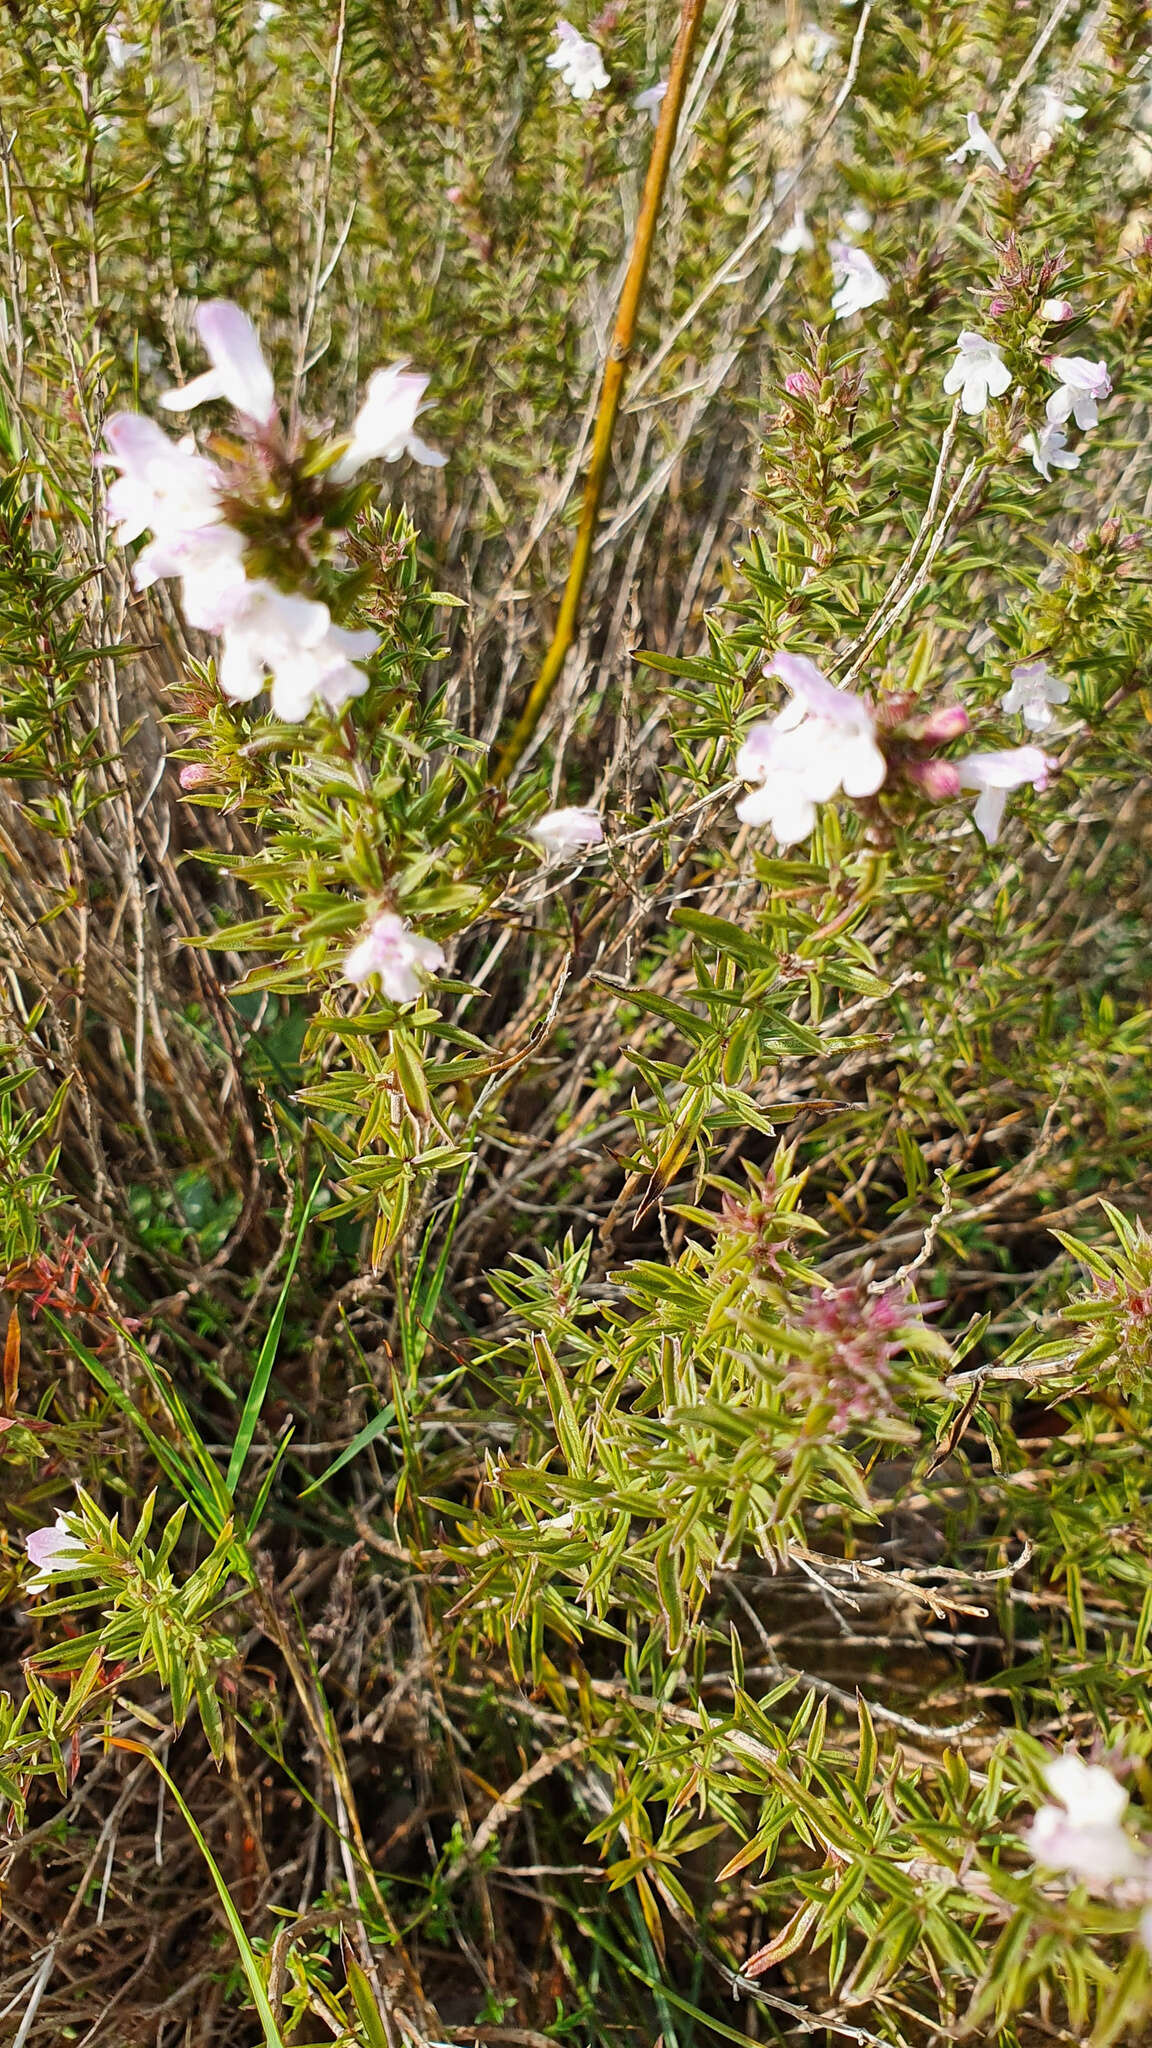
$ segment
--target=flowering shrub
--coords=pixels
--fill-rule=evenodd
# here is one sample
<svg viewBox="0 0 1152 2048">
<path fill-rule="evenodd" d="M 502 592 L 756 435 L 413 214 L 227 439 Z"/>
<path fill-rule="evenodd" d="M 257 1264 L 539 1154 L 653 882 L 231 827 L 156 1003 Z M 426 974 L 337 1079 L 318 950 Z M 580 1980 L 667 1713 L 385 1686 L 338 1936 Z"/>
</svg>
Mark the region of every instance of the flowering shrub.
<svg viewBox="0 0 1152 2048">
<path fill-rule="evenodd" d="M 1145 7 L 812 7 L 407 0 L 405 7 L 23 0 L 4 46 L 0 587 L 4 1551 L 9 1628 L 0 1716 L 8 1891 L 0 1985 L 21 2040 L 289 2042 L 754 2041 L 809 2033 L 864 2044 L 1144 2040 L 1152 2013 L 1150 1336 L 1147 411 L 1152 384 L 1152 42 Z"/>
</svg>

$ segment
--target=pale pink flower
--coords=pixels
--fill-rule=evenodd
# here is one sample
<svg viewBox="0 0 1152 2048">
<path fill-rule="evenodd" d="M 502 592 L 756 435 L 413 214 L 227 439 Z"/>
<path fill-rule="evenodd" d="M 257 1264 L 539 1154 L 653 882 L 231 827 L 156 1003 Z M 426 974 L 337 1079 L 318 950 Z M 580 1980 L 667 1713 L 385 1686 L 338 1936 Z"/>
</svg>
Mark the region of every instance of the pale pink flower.
<svg viewBox="0 0 1152 2048">
<path fill-rule="evenodd" d="M 232 616 L 223 624 L 223 644 L 217 675 L 224 695 L 234 701 L 249 701 L 265 687 L 267 670 L 272 675 L 272 711 L 287 722 L 300 722 L 318 701 L 333 711 L 368 688 L 368 677 L 356 664 L 373 653 L 379 638 L 372 630 L 350 631 L 334 625 L 326 604 L 281 591 L 265 580 L 249 581 L 239 594 Z"/>
<path fill-rule="evenodd" d="M 244 537 L 229 525 L 222 523 L 167 537 L 159 535 L 142 550 L 134 566 L 134 583 L 142 590 L 160 577 L 178 576 L 182 579 L 181 602 L 187 622 L 205 632 L 220 633 L 247 600 L 248 585 L 243 565 Z"/>
<path fill-rule="evenodd" d="M 554 31 L 559 45 L 546 59 L 546 67 L 557 71 L 575 99 L 584 101 L 608 87 L 610 80 L 603 63 L 602 53 L 597 43 L 582 36 L 565 18 L 559 18 Z"/>
<path fill-rule="evenodd" d="M 233 609 L 237 591 L 244 586 L 243 537 L 224 521 L 220 500 L 223 480 L 215 465 L 197 453 L 189 437 L 176 443 L 152 421 L 136 414 L 113 414 L 104 430 L 110 453 L 96 459 L 122 472 L 107 490 L 106 503 L 120 545 L 126 545 L 150 528 L 152 537 L 133 563 L 133 580 L 137 589 L 146 589 L 160 577 L 183 577 L 183 606 L 190 625 L 217 632 Z"/>
<path fill-rule="evenodd" d="M 737 816 L 750 825 L 768 825 L 779 844 L 788 846 L 808 836 L 815 823 L 817 805 L 830 799 L 841 789 L 852 798 L 873 795 L 884 782 L 887 764 L 876 742 L 874 716 L 862 699 L 829 683 L 809 658 L 780 652 L 765 671 L 780 676 L 792 693 L 792 701 L 775 719 L 753 725 L 737 755 L 736 774 L 761 786 L 737 803 Z"/>
<path fill-rule="evenodd" d="M 1027 746 L 972 754 L 955 763 L 961 787 L 979 792 L 974 811 L 974 820 L 987 844 L 996 844 L 1010 791 L 1028 784 L 1039 790 L 1046 788 L 1056 763 L 1037 746 Z"/>
<path fill-rule="evenodd" d="M 408 1003 L 420 993 L 423 975 L 438 972 L 446 963 L 446 956 L 439 945 L 412 932 L 404 919 L 395 912 L 387 911 L 377 916 L 366 935 L 349 953 L 344 962 L 344 978 L 360 985 L 373 975 L 379 977 L 385 995 L 395 1003 Z"/>
<path fill-rule="evenodd" d="M 1007 168 L 1004 157 L 996 144 L 984 128 L 976 112 L 969 112 L 966 117 L 967 139 L 946 157 L 946 161 L 961 163 L 971 154 L 983 156 L 998 170 L 1002 172 Z"/>
<path fill-rule="evenodd" d="M 58 1514 L 54 1524 L 30 1532 L 24 1539 L 28 1558 L 37 1571 L 27 1582 L 29 1590 L 39 1591 L 47 1588 L 53 1575 L 74 1573 L 82 1569 L 87 1555 L 85 1547 L 70 1532 L 63 1514 Z"/>
<path fill-rule="evenodd" d="M 889 287 L 866 252 L 846 242 L 834 240 L 829 243 L 829 255 L 835 289 L 831 302 L 834 318 L 845 318 L 887 298 Z"/>
<path fill-rule="evenodd" d="M 448 457 L 425 443 L 414 431 L 416 418 L 424 408 L 420 402 L 430 379 L 427 375 L 409 370 L 406 359 L 371 374 L 362 406 L 354 421 L 350 446 L 334 467 L 332 474 L 339 481 L 351 476 L 366 462 L 378 458 L 394 463 L 406 452 L 415 460 L 429 466 L 443 466 Z"/>
<path fill-rule="evenodd" d="M 222 520 L 218 496 L 222 480 L 216 466 L 196 452 L 190 438 L 176 443 L 153 421 L 135 413 L 116 413 L 107 420 L 104 432 L 110 453 L 96 457 L 98 464 L 117 468 L 121 473 L 106 491 L 107 512 L 117 527 L 116 540 L 123 547 L 148 530 L 163 536 L 181 534 Z"/>
<path fill-rule="evenodd" d="M 1044 301 L 1040 308 L 1040 315 L 1046 324 L 1051 325 L 1061 324 L 1073 318 L 1074 308 L 1072 302 L 1065 297 L 1053 297 Z"/>
<path fill-rule="evenodd" d="M 1095 361 L 1080 357 L 1053 357 L 1049 366 L 1059 381 L 1057 390 L 1050 395 L 1046 407 L 1046 417 L 1051 425 L 1063 425 L 1071 414 L 1080 430 L 1089 430 L 1098 424 L 1098 401 L 1110 394 L 1112 387 L 1107 366 L 1103 360 Z"/>
<path fill-rule="evenodd" d="M 257 333 L 249 317 L 231 301 L 211 301 L 197 307 L 196 328 L 213 367 L 184 387 L 161 394 L 158 402 L 168 410 L 188 410 L 210 400 L 226 399 L 240 415 L 265 428 L 277 415 L 272 374 L 263 355 Z"/>
<path fill-rule="evenodd" d="M 1034 661 L 1015 665 L 1011 670 L 1012 688 L 1002 697 L 1002 707 L 1007 714 L 1019 713 L 1029 730 L 1040 731 L 1050 727 L 1053 721 L 1052 706 L 1065 703 L 1070 695 L 1069 685 L 1058 678 L 1042 658 Z"/>
<path fill-rule="evenodd" d="M 1099 1765 L 1087 1765 L 1076 1753 L 1067 1750 L 1048 1765 L 1044 1773 L 1045 1783 L 1060 1805 L 1045 1804 L 1039 1808 L 1024 1839 L 1035 1860 L 1049 1869 L 1063 1871 L 1093 1888 L 1148 1874 L 1148 1860 L 1122 1826 L 1129 1796 L 1109 1771 Z"/>
<path fill-rule="evenodd" d="M 528 828 L 529 834 L 544 850 L 550 858 L 561 858 L 603 843 L 604 835 L 599 813 L 588 807 L 565 807 L 548 812 Z"/>
<path fill-rule="evenodd" d="M 1080 465 L 1080 454 L 1066 449 L 1067 436 L 1064 426 L 1049 421 L 1039 432 L 1031 431 L 1023 437 L 1020 445 L 1030 456 L 1035 470 L 1047 481 L 1051 481 L 1053 469 L 1071 472 Z"/>
<path fill-rule="evenodd" d="M 998 344 L 972 331 L 962 331 L 958 338 L 956 359 L 945 375 L 942 388 L 950 396 L 960 391 L 962 410 L 972 417 L 984 411 L 990 397 L 1000 397 L 1010 389 L 1013 381 Z"/>
<path fill-rule="evenodd" d="M 651 122 L 654 127 L 658 124 L 660 109 L 667 92 L 668 80 L 664 79 L 641 91 L 633 98 L 632 105 L 634 110 L 648 113 Z"/>
</svg>

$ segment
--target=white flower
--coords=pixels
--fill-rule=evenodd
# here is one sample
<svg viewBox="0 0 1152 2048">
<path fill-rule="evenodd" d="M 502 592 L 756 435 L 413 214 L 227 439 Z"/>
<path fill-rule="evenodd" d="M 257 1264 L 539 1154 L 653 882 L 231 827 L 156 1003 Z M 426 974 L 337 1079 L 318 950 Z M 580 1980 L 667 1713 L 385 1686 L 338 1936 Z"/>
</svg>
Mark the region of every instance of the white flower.
<svg viewBox="0 0 1152 2048">
<path fill-rule="evenodd" d="M 250 588 L 243 567 L 244 537 L 227 524 L 222 523 L 152 540 L 137 557 L 132 574 L 136 588 L 144 589 L 161 577 L 178 576 L 182 579 L 181 604 L 189 624 L 205 632 L 220 633 L 235 615 Z"/>
<path fill-rule="evenodd" d="M 1081 357 L 1053 357 L 1050 366 L 1059 381 L 1058 389 L 1049 396 L 1046 407 L 1046 417 L 1050 424 L 1059 425 L 1065 423 L 1071 414 L 1080 430 L 1089 430 L 1098 424 L 1097 401 L 1110 394 L 1112 387 L 1107 367 L 1103 360 L 1095 362 Z"/>
<path fill-rule="evenodd" d="M 415 419 L 423 408 L 420 403 L 430 377 L 408 369 L 406 359 L 376 371 L 369 378 L 364 401 L 355 418 L 350 446 L 331 471 L 337 481 L 352 476 L 363 464 L 378 457 L 394 463 L 406 452 L 414 459 L 429 466 L 442 467 L 448 458 L 421 440 L 414 432 Z"/>
<path fill-rule="evenodd" d="M 862 234 L 868 232 L 873 223 L 873 215 L 861 202 L 856 202 L 843 214 L 843 225 L 852 234 Z"/>
<path fill-rule="evenodd" d="M 566 807 L 547 812 L 529 828 L 529 834 L 551 858 L 577 853 L 584 848 L 603 844 L 604 834 L 599 814 L 590 807 Z"/>
<path fill-rule="evenodd" d="M 1010 389 L 1013 381 L 998 344 L 972 331 L 962 331 L 958 337 L 956 360 L 945 375 L 943 386 L 945 393 L 952 395 L 960 391 L 963 411 L 969 415 L 976 415 L 984 411 L 990 396 L 1000 397 Z"/>
<path fill-rule="evenodd" d="M 668 81 L 664 79 L 638 93 L 632 101 L 633 110 L 640 112 L 647 112 L 654 128 L 658 124 L 660 108 L 667 92 Z"/>
<path fill-rule="evenodd" d="M 88 1553 L 84 1546 L 69 1531 L 64 1516 L 58 1513 L 54 1524 L 30 1532 L 24 1539 L 28 1558 L 36 1568 L 35 1574 L 27 1582 L 29 1590 L 38 1591 L 48 1588 L 52 1575 L 74 1573 L 81 1570 Z"/>
<path fill-rule="evenodd" d="M 1109 1771 L 1098 1765 L 1087 1765 L 1075 1753 L 1066 1751 L 1044 1770 L 1045 1782 L 1060 1804 L 1040 1806 L 1024 1840 L 1037 1862 L 1051 1869 L 1065 1872 L 1090 1885 L 1100 1886 L 1146 1874 L 1147 1860 L 1121 1826 L 1129 1797 Z"/>
<path fill-rule="evenodd" d="M 804 212 L 797 207 L 791 224 L 773 244 L 774 248 L 781 253 L 788 255 L 811 252 L 815 247 L 815 240 L 806 223 Z"/>
<path fill-rule="evenodd" d="M 1063 426 L 1049 423 L 1038 433 L 1033 430 L 1023 437 L 1020 445 L 1030 456 L 1034 467 L 1045 480 L 1051 480 L 1053 469 L 1071 471 L 1080 466 L 1080 454 L 1066 449 L 1067 435 Z"/>
<path fill-rule="evenodd" d="M 546 58 L 546 67 L 559 72 L 574 99 L 584 101 L 590 99 L 595 92 L 605 90 L 610 82 L 598 44 L 584 37 L 563 17 L 557 21 L 555 32 L 559 47 Z"/>
<path fill-rule="evenodd" d="M 277 0 L 259 0 L 256 10 L 256 25 L 258 30 L 265 30 L 284 10 Z"/>
<path fill-rule="evenodd" d="M 1001 173 L 1007 169 L 1006 162 L 999 148 L 984 128 L 977 114 L 971 111 L 966 115 L 967 139 L 945 157 L 948 162 L 962 162 L 971 154 L 985 156 Z"/>
<path fill-rule="evenodd" d="M 123 17 L 118 15 L 105 31 L 105 49 L 109 65 L 115 71 L 120 71 L 139 59 L 145 54 L 145 44 L 128 40 L 125 35 Z"/>
<path fill-rule="evenodd" d="M 1087 110 L 1083 104 L 1068 102 L 1053 86 L 1042 86 L 1033 94 L 1029 103 L 1028 116 L 1029 125 L 1034 127 L 1033 153 L 1042 155 L 1050 149 L 1061 126 L 1067 121 L 1078 122 Z"/>
<path fill-rule="evenodd" d="M 121 473 L 106 492 L 107 511 L 117 527 L 116 540 L 123 547 L 149 529 L 158 536 L 174 536 L 221 520 L 218 492 L 222 479 L 214 464 L 197 454 L 189 438 L 175 443 L 158 425 L 140 414 L 119 413 L 108 418 L 104 432 L 110 453 L 96 458 L 99 465 L 116 467 Z"/>
<path fill-rule="evenodd" d="M 1020 713 L 1027 728 L 1033 731 L 1045 731 L 1053 722 L 1052 706 L 1065 703 L 1070 695 L 1069 685 L 1058 678 L 1043 659 L 1015 665 L 1011 670 L 1012 688 L 1002 697 L 1002 707 L 1007 714 Z"/>
<path fill-rule="evenodd" d="M 834 317 L 845 318 L 882 300 L 887 296 L 889 287 L 866 252 L 847 243 L 835 240 L 829 243 L 829 254 L 835 288 L 831 303 Z"/>
<path fill-rule="evenodd" d="M 318 701 L 332 711 L 366 690 L 369 678 L 356 664 L 373 653 L 379 638 L 372 630 L 350 631 L 334 625 L 326 604 L 280 591 L 264 579 L 246 582 L 236 594 L 230 616 L 221 622 L 223 645 L 217 669 L 221 690 L 232 701 L 250 701 L 265 687 L 266 670 L 272 674 L 272 711 L 287 722 L 300 722 Z"/>
<path fill-rule="evenodd" d="M 99 464 L 118 468 L 121 473 L 107 490 L 106 503 L 120 545 L 127 545 L 149 528 L 153 536 L 137 556 L 132 570 L 135 587 L 143 591 L 159 578 L 183 577 L 182 605 L 189 623 L 203 630 L 218 632 L 232 615 L 246 585 L 243 566 L 244 537 L 224 521 L 219 496 L 223 481 L 215 465 L 197 453 L 190 437 L 175 443 L 151 420 L 135 414 L 115 414 L 106 423 L 105 436 L 111 453 L 97 458 Z"/>
<path fill-rule="evenodd" d="M 972 754 L 955 763 L 962 788 L 974 789 L 980 792 L 974 809 L 974 820 L 987 844 L 995 844 L 999 835 L 1009 792 L 1028 783 L 1040 791 L 1046 787 L 1055 764 L 1038 746 L 1027 746 Z"/>
<path fill-rule="evenodd" d="M 273 379 L 262 352 L 256 331 L 246 313 L 229 301 L 212 301 L 199 306 L 196 317 L 197 329 L 213 368 L 191 381 L 187 386 L 160 394 L 159 403 L 168 410 L 187 410 L 211 399 L 225 398 L 242 415 L 263 428 L 275 417 L 276 407 Z"/>
<path fill-rule="evenodd" d="M 1074 310 L 1071 300 L 1061 297 L 1052 297 L 1041 303 L 1040 315 L 1046 324 L 1051 325 L 1060 324 L 1072 318 Z"/>
<path fill-rule="evenodd" d="M 344 962 L 344 975 L 349 981 L 361 984 L 372 975 L 378 975 L 385 995 L 397 1003 L 409 1002 L 420 993 L 422 974 L 438 972 L 446 963 L 446 956 L 439 945 L 412 932 L 404 919 L 394 912 L 388 911 L 377 916 L 365 937 L 350 951 Z"/>
<path fill-rule="evenodd" d="M 885 780 L 886 762 L 876 743 L 874 719 L 867 705 L 852 693 L 832 686 L 808 658 L 782 653 L 776 656 L 766 672 L 780 676 L 792 693 L 792 701 L 775 719 L 752 726 L 735 760 L 737 774 L 761 786 L 737 803 L 737 815 L 745 824 L 768 825 L 779 844 L 788 846 L 808 836 L 815 823 L 817 805 L 830 799 L 840 789 L 853 798 L 874 794 Z"/>
</svg>

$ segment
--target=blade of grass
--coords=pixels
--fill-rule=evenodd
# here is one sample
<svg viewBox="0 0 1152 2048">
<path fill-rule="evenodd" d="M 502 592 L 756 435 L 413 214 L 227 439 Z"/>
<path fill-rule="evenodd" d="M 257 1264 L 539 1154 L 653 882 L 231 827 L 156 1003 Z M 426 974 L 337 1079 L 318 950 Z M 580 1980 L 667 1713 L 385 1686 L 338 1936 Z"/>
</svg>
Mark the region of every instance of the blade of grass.
<svg viewBox="0 0 1152 2048">
<path fill-rule="evenodd" d="M 361 1451 L 393 1425 L 396 1418 L 395 1403 L 389 1403 L 365 1424 L 319 1477 L 314 1480 L 297 1495 L 299 1500 L 304 1500 L 323 1486 Z"/>
<path fill-rule="evenodd" d="M 276 1449 L 248 1519 L 246 1527 L 247 1538 L 251 1539 L 262 1517 L 272 1485 L 289 1448 L 294 1433 L 292 1424 L 288 1424 Z"/>
<path fill-rule="evenodd" d="M 289 1293 L 309 1221 L 326 1172 L 323 1168 L 315 1181 L 305 1202 L 286 1273 L 274 1311 L 258 1357 L 255 1371 L 240 1420 L 227 1472 L 226 1483 L 230 1494 L 234 1494 L 252 1444 L 276 1358 L 286 1312 Z"/>
<path fill-rule="evenodd" d="M 421 1359 L 444 1284 L 471 1164 L 468 1160 L 462 1168 L 436 1266 L 426 1291 L 422 1296 L 420 1291 L 436 1221 L 430 1221 L 425 1231 L 409 1289 L 401 1290 L 398 1299 L 404 1360 L 410 1383 Z"/>
<path fill-rule="evenodd" d="M 199 1849 L 214 1883 L 238 1952 L 256 2011 L 261 2023 L 267 2048 L 287 2048 L 269 2003 L 258 1958 L 249 1940 L 226 1883 L 196 1822 L 179 1789 L 167 1769 L 147 1746 L 125 1738 L 112 1738 L 112 1746 L 140 1755 L 153 1765 L 181 1813 Z"/>
<path fill-rule="evenodd" d="M 100 1359 L 49 1309 L 44 1309 L 44 1318 L 105 1394 L 136 1426 L 171 1482 L 188 1501 L 213 1542 L 223 1535 L 233 1515 L 232 1499 L 175 1386 L 131 1333 L 121 1328 L 119 1334 L 131 1350 L 151 1388 L 168 1414 L 186 1454 L 158 1434 Z M 250 1580 L 252 1570 L 242 1545 L 237 1541 L 232 1554 L 233 1567 Z"/>
</svg>

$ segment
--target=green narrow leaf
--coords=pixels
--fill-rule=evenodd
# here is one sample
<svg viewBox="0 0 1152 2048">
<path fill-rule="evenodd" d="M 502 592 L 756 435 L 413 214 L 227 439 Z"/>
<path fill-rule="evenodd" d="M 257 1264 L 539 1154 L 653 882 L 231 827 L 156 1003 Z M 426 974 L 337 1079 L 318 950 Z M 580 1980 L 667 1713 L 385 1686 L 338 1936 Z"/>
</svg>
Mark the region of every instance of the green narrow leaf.
<svg viewBox="0 0 1152 2048">
<path fill-rule="evenodd" d="M 298 1497 L 302 1501 L 321 1488 L 364 1449 L 392 1426 L 396 1419 L 395 1403 L 389 1403 L 365 1424 L 325 1470 L 322 1474 L 301 1491 Z"/>
<path fill-rule="evenodd" d="M 287 1308 L 288 1296 L 305 1235 L 326 1171 L 321 1169 L 305 1202 L 284 1281 L 257 1361 L 257 1365 L 240 1420 L 227 1472 L 226 1483 L 230 1496 L 234 1494 L 252 1444 L 274 1365 Z"/>
<path fill-rule="evenodd" d="M 368 2048 L 392 2048 L 367 1975 L 352 1953 L 346 1937 L 342 1942 L 345 1972 Z"/>
<path fill-rule="evenodd" d="M 150 1749 L 143 1744 L 121 1738 L 113 1738 L 113 1746 L 143 1756 L 152 1764 L 168 1789 L 198 1847 L 210 1874 L 239 1954 L 242 1967 L 264 2035 L 266 2048 L 287 2048 L 270 2005 L 259 1961 L 244 1929 L 227 1884 L 212 1855 L 207 1843 L 171 1774 Z"/>
</svg>

